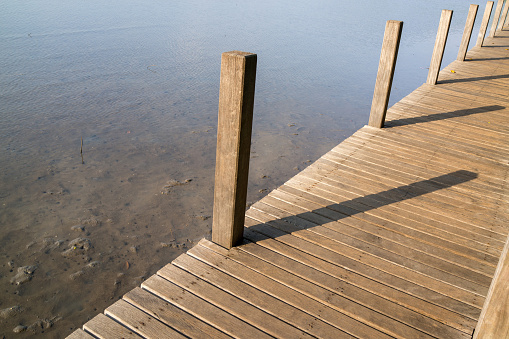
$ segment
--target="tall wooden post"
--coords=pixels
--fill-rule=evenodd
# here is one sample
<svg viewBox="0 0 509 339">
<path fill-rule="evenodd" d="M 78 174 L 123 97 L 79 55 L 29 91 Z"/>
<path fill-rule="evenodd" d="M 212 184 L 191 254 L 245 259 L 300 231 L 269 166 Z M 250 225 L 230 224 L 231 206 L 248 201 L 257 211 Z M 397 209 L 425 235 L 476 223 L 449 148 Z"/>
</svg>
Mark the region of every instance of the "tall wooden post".
<svg viewBox="0 0 509 339">
<path fill-rule="evenodd" d="M 223 52 L 221 62 L 220 88 L 219 101 L 216 163 L 212 234 L 212 241 L 228 249 L 242 242 L 245 213 L 252 127 L 257 55 L 238 51 Z"/>
<path fill-rule="evenodd" d="M 484 303 L 483 308 L 475 329 L 473 339 L 488 339 L 509 338 L 509 316 L 508 312 L 509 298 L 509 268 L 509 237 L 508 237 L 500 257 L 493 279 Z"/>
<path fill-rule="evenodd" d="M 504 8 L 500 17 L 499 23 L 497 28 L 497 32 L 498 31 L 502 30 L 508 13 L 509 7 L 509 1 L 506 1 Z"/>
<path fill-rule="evenodd" d="M 468 48 L 476 17 L 479 5 L 471 4 L 469 10 L 461 42 L 457 58 L 460 61 L 464 61 Z"/>
<path fill-rule="evenodd" d="M 403 24 L 402 21 L 389 20 L 386 24 L 378 70 L 368 125 L 373 127 L 382 128 L 384 124 L 390 95 L 397 57 L 400 41 Z"/>
<path fill-rule="evenodd" d="M 427 80 L 427 84 L 434 85 L 437 83 L 439 73 L 447 39 L 448 34 L 453 12 L 454 11 L 448 10 L 443 10 L 441 16 L 432 57 Z"/>
<path fill-rule="evenodd" d="M 498 0 L 494 16 L 492 24 L 489 35 L 489 37 L 494 37 L 495 35 L 496 30 L 498 22 L 499 21 L 502 9 L 502 7 L 504 0 Z"/>
<path fill-rule="evenodd" d="M 488 1 L 485 10 L 481 24 L 479 33 L 478 38 L 476 43 L 476 47 L 482 47 L 482 46 L 487 29 L 492 10 L 494 3 L 494 1 Z"/>
</svg>

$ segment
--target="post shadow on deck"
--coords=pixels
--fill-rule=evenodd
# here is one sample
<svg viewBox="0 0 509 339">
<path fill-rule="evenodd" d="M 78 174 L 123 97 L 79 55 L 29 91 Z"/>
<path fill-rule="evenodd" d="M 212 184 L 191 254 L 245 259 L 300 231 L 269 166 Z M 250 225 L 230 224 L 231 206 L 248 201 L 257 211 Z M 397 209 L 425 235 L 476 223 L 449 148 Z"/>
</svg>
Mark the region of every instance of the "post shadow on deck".
<svg viewBox="0 0 509 339">
<path fill-rule="evenodd" d="M 389 128 L 392 127 L 409 125 L 414 124 L 423 123 L 461 117 L 476 114 L 493 111 L 502 110 L 506 108 L 506 107 L 498 105 L 492 105 L 490 106 L 483 106 L 474 108 L 466 109 L 462 109 L 453 111 L 437 113 L 426 115 L 398 119 L 389 121 L 385 126 Z"/>
<path fill-rule="evenodd" d="M 473 180 L 478 177 L 477 173 L 464 170 L 460 170 L 429 179 L 393 188 L 378 193 L 370 194 L 338 203 L 333 204 L 310 211 L 275 219 L 270 221 L 252 225 L 249 229 L 273 238 L 275 234 L 266 228 L 269 227 L 279 229 L 279 232 L 292 233 L 292 229 L 295 231 L 323 225 L 330 222 L 339 221 L 345 218 L 391 204 L 414 198 L 429 193 L 450 187 Z M 305 196 L 308 193 L 304 191 L 299 191 L 299 195 L 304 194 L 301 199 L 307 200 Z M 300 198 L 296 194 L 295 198 Z"/>
</svg>

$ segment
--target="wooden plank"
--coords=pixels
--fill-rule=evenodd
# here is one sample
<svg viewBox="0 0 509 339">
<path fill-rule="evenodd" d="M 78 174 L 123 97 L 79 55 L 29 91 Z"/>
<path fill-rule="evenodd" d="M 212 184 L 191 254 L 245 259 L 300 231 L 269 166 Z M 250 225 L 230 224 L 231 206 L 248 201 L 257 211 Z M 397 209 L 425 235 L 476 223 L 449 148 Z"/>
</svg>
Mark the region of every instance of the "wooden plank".
<svg viewBox="0 0 509 339">
<path fill-rule="evenodd" d="M 441 16 L 435 44 L 430 65 L 427 81 L 426 82 L 431 85 L 435 85 L 437 82 L 438 76 L 440 69 L 446 42 L 451 21 L 453 12 L 450 10 L 443 10 Z"/>
<path fill-rule="evenodd" d="M 491 187 L 483 185 L 477 181 L 477 174 L 465 171 L 445 172 L 437 172 L 431 169 L 420 167 L 414 158 L 399 159 L 396 155 L 390 154 L 384 155 L 383 149 L 378 153 L 373 154 L 373 149 L 366 147 L 356 153 L 352 158 L 358 159 L 389 168 L 396 167 L 400 171 L 409 175 L 415 175 L 416 179 L 428 181 L 450 191 L 447 193 L 455 192 L 449 196 L 454 196 L 460 200 L 469 202 L 495 211 L 499 209 L 501 191 Z M 391 157 L 390 164 L 388 162 L 389 157 Z M 331 153 L 337 153 L 334 149 Z M 344 148 L 350 147 L 345 144 Z"/>
<path fill-rule="evenodd" d="M 446 260 L 461 266 L 491 276 L 496 264 L 496 258 L 485 253 L 465 249 L 460 246 L 454 246 L 449 242 L 443 243 L 450 246 L 438 248 L 434 243 L 424 242 L 420 239 L 408 236 L 406 232 L 415 233 L 415 229 L 411 220 L 399 224 L 413 226 L 405 228 L 397 223 L 398 219 L 396 214 L 392 215 L 388 213 L 374 213 L 375 218 L 371 218 L 363 211 L 355 210 L 360 208 L 353 204 L 348 205 L 352 212 L 356 213 L 353 217 L 355 221 L 340 212 L 338 206 L 347 204 L 342 202 L 336 203 L 338 196 L 318 189 L 305 189 L 291 185 L 286 185 L 279 188 L 274 196 L 278 197 L 280 191 L 307 200 L 310 204 L 304 202 L 298 206 L 305 209 L 309 206 L 318 207 L 314 204 L 322 205 L 322 208 L 310 209 L 309 213 L 301 212 L 298 216 L 307 220 L 332 229 L 351 232 L 361 239 L 366 237 L 365 241 L 376 240 L 375 246 L 381 246 L 386 249 L 390 249 L 396 253 L 405 252 L 411 250 L 425 253 L 411 253 L 407 255 L 416 261 L 423 256 L 422 262 L 432 266 L 435 261 L 436 257 L 441 259 L 436 263 L 437 268 L 445 269 L 448 265 L 440 260 Z M 362 233 L 369 230 L 378 236 L 374 239 Z M 466 270 L 466 279 L 474 278 L 476 274 Z M 376 215 L 386 229 L 380 230 L 381 225 L 376 223 Z M 393 228 L 389 231 L 386 221 L 390 221 Z M 356 228 L 357 232 L 345 227 L 345 225 Z M 465 252 L 457 252 L 454 247 L 465 250 Z M 477 256 L 466 255 L 466 251 L 470 254 L 477 254 Z M 390 244 L 394 241 L 399 245 Z M 313 226 L 313 230 L 320 229 Z M 315 213 L 323 217 L 317 217 Z M 394 232 L 395 228 L 400 232 Z M 485 279 L 481 275 L 479 279 Z M 281 198 L 286 199 L 286 195 Z M 390 242 L 384 241 L 390 239 Z M 453 266 L 448 268 L 452 270 Z M 420 234 L 425 237 L 423 233 Z"/>
<path fill-rule="evenodd" d="M 234 278 L 222 272 L 215 268 L 195 259 L 188 255 L 182 255 L 173 261 L 173 265 L 185 270 L 200 277 L 209 283 L 214 285 L 261 310 L 279 319 L 279 327 L 284 322 L 290 324 L 301 331 L 317 337 L 324 337 L 329 335 L 333 337 L 351 337 L 342 331 L 306 313 L 302 310 L 292 306 L 257 289 L 240 280 Z"/>
<path fill-rule="evenodd" d="M 360 316 L 366 312 L 357 312 L 363 309 L 363 305 L 358 305 L 345 298 L 322 289 L 298 277 L 288 273 L 267 262 L 234 249 L 229 252 L 210 242 L 203 240 L 188 253 L 192 256 L 234 277 L 289 304 L 338 328 L 357 337 L 375 337 L 388 338 L 391 337 L 373 328 L 371 324 L 367 325 L 362 322 L 366 321 Z M 355 312 L 344 312 L 349 306 Z M 245 266 L 247 260 L 251 265 L 249 268 Z M 237 257 L 240 257 L 242 263 L 238 262 Z M 302 293 L 304 289 L 307 293 Z M 339 309 L 344 313 L 338 312 Z"/>
<path fill-rule="evenodd" d="M 364 139 L 363 142 L 367 142 L 376 141 L 382 145 L 387 144 L 387 148 L 391 146 L 401 152 L 405 153 L 408 158 L 415 158 L 416 152 L 420 155 L 419 159 L 426 159 L 426 162 L 438 163 L 442 165 L 446 164 L 451 167 L 456 171 L 461 169 L 470 171 L 476 173 L 480 176 L 488 176 L 492 182 L 499 184 L 503 181 L 498 174 L 503 173 L 504 167 L 499 163 L 494 162 L 488 159 L 470 155 L 466 157 L 461 153 L 457 151 L 440 147 L 439 145 L 428 143 L 421 143 L 414 140 L 409 136 L 402 134 L 390 133 L 385 130 L 384 133 L 378 133 L 376 136 L 363 130 L 357 137 Z"/>
<path fill-rule="evenodd" d="M 445 124 L 481 132 L 488 136 L 488 138 L 507 138 L 508 133 L 504 129 L 492 128 L 491 123 L 503 122 L 505 117 L 503 115 L 506 111 L 504 106 L 497 105 L 485 106 L 480 106 L 476 103 L 460 106 L 455 107 L 449 103 L 454 100 L 465 100 L 462 98 L 450 96 L 445 99 L 445 95 L 436 94 L 438 95 L 432 99 L 436 101 L 429 104 L 421 98 L 418 105 L 412 102 L 400 102 L 392 107 L 389 112 L 391 120 L 401 119 L 400 116 L 405 116 L 421 118 L 421 121 L 433 121 Z M 415 124 L 413 120 L 405 121 L 405 125 L 411 125 Z M 488 121 L 488 126 L 485 125 Z"/>
<path fill-rule="evenodd" d="M 463 284 L 469 286 L 459 288 L 454 286 L 447 282 L 441 280 L 413 270 L 395 263 L 350 246 L 341 245 L 336 241 L 332 240 L 306 229 L 301 226 L 295 226 L 292 222 L 288 222 L 272 215 L 264 207 L 264 211 L 258 209 L 258 212 L 250 210 L 248 216 L 254 219 L 285 231 L 293 227 L 292 236 L 301 238 L 307 241 L 318 245 L 341 256 L 345 256 L 353 260 L 361 261 L 365 264 L 374 268 L 378 271 L 386 272 L 408 281 L 449 296 L 467 303 L 481 307 L 478 303 L 484 301 L 484 296 L 473 291 L 472 289 L 485 295 L 487 293 L 488 287 L 475 286 L 475 284 Z"/>
<path fill-rule="evenodd" d="M 353 287 L 347 284 L 342 284 L 339 293 L 331 293 L 332 289 L 326 290 L 309 281 L 282 270 L 273 265 L 260 260 L 241 251 L 225 252 L 213 244 L 202 242 L 200 246 L 196 246 L 193 250 L 195 256 L 201 260 L 213 265 L 230 274 L 242 276 L 241 280 L 245 281 L 249 280 L 257 288 L 272 293 L 279 298 L 292 302 L 301 304 L 300 308 L 310 313 L 313 306 L 312 300 L 319 304 L 318 311 L 324 309 L 323 304 L 333 307 L 343 308 L 353 318 L 357 318 L 382 331 L 390 331 L 389 334 L 406 336 L 423 336 L 421 331 L 428 335 L 439 334 L 453 336 L 467 335 L 468 329 L 463 332 L 429 318 L 381 298 L 377 295 Z M 356 337 L 382 337 L 381 333 L 370 328 L 370 332 L 362 334 L 357 331 Z M 237 255 L 241 257 L 241 262 L 250 261 L 256 271 L 263 271 L 265 275 L 253 272 L 253 269 L 245 268 L 244 264 L 235 262 Z M 322 319 L 326 318 L 326 311 L 332 312 L 328 307 L 323 311 L 314 314 Z M 272 263 L 273 256 L 269 255 L 265 260 Z M 341 322 L 337 322 L 335 317 L 329 318 L 341 326 Z M 302 295 L 311 294 L 313 299 L 308 298 Z M 281 290 L 281 286 L 289 286 L 285 289 Z M 242 270 L 246 270 L 246 274 L 241 274 Z M 305 278 L 312 279 L 312 275 Z M 352 301 L 346 298 L 357 299 Z M 355 330 L 355 326 L 351 328 Z"/>
<path fill-rule="evenodd" d="M 245 322 L 274 337 L 289 337 L 312 338 L 312 336 L 267 313 L 247 302 L 235 296 L 228 293 L 214 285 L 207 282 L 202 279 L 173 265 L 167 265 L 157 272 L 162 277 L 170 281 L 231 314 Z"/>
<path fill-rule="evenodd" d="M 454 118 L 457 119 L 447 121 L 461 122 L 470 126 L 488 131 L 492 131 L 492 133 L 497 133 L 504 137 L 507 136 L 507 129 L 503 126 L 481 124 L 487 121 L 497 122 L 501 122 L 505 119 L 503 110 L 507 108 L 502 105 L 493 105 L 493 99 L 491 105 L 485 108 L 479 107 L 477 101 L 473 103 L 464 102 L 458 103 L 452 103 L 456 100 L 450 100 L 450 98 L 445 98 L 439 93 L 436 95 L 423 97 L 417 101 L 409 100 L 403 100 L 393 106 L 394 108 L 407 105 L 409 114 L 420 115 L 431 113 L 439 113 L 434 116 L 438 116 L 454 114 L 454 110 L 458 112 Z M 462 113 L 465 111 L 472 111 L 472 113 L 484 113 L 474 115 L 470 114 L 466 115 Z M 495 108 L 488 113 L 490 106 Z"/>
<path fill-rule="evenodd" d="M 426 300 L 449 310 L 477 319 L 481 307 L 478 301 L 473 300 L 477 306 L 470 303 L 424 287 L 418 284 L 379 269 L 368 265 L 364 262 L 330 250 L 320 245 L 286 233 L 278 228 L 271 226 L 276 224 L 280 227 L 279 222 L 273 222 L 269 224 L 248 216 L 246 220 L 246 226 L 250 228 L 244 233 L 248 239 L 260 245 L 294 259 L 316 269 L 340 279 L 348 279 L 346 272 L 350 272 L 355 276 L 360 276 L 373 281 L 378 284 L 380 293 L 384 292 L 385 297 L 390 298 L 391 289 Z M 361 278 L 347 280 L 364 288 L 370 288 L 365 286 Z M 381 284 L 388 287 L 384 289 Z M 480 298 L 481 304 L 484 299 Z"/>
<path fill-rule="evenodd" d="M 504 0 L 498 0 L 494 16 L 492 24 L 489 35 L 490 38 L 493 38 L 495 36 L 496 30 L 501 13 Z"/>
<path fill-rule="evenodd" d="M 454 227 L 448 231 L 458 236 L 465 237 L 473 241 L 480 241 L 485 244 L 499 241 L 497 245 L 501 250 L 503 246 L 503 239 L 507 232 L 505 228 L 481 227 L 470 220 L 463 221 L 448 215 L 444 215 L 441 211 L 411 199 L 405 199 L 405 191 L 400 191 L 396 189 L 388 189 L 368 179 L 361 178 L 350 171 L 335 171 L 336 177 L 329 175 L 326 177 L 320 177 L 322 172 L 321 168 L 314 176 L 312 171 L 307 171 L 300 176 L 315 180 L 332 187 L 331 191 L 339 188 L 347 192 L 350 192 L 362 197 L 368 196 L 368 199 L 375 199 L 375 206 L 381 207 L 382 203 L 385 209 L 392 205 L 405 211 L 419 215 L 425 216 L 424 219 L 417 218 L 413 220 L 422 222 L 431 226 L 435 225 L 441 229 L 448 230 L 447 225 Z M 324 170 L 335 167 L 327 165 L 326 160 L 321 160 L 319 164 Z M 434 219 L 438 224 L 432 223 Z M 375 210 L 368 212 L 375 213 Z"/>
<path fill-rule="evenodd" d="M 387 110 L 397 58 L 403 23 L 402 21 L 388 20 L 386 25 L 381 53 L 376 81 L 369 120 L 368 125 L 379 128 L 383 127 Z"/>
<path fill-rule="evenodd" d="M 256 205 L 256 209 L 279 219 L 297 226 L 296 232 L 307 230 L 325 237 L 334 241 L 374 256 L 441 280 L 447 281 L 452 284 L 463 284 L 464 287 L 476 292 L 485 294 L 495 268 L 487 266 L 477 261 L 471 261 L 468 269 L 455 263 L 444 261 L 412 248 L 404 246 L 394 242 L 378 238 L 362 237 L 366 235 L 358 232 L 352 233 L 351 229 L 346 228 L 343 224 L 334 221 L 338 213 L 328 208 L 320 208 L 321 204 L 317 204 L 309 200 L 305 200 L 301 195 L 314 200 L 319 197 L 309 195 L 303 192 L 292 192 L 299 195 L 292 195 L 286 192 L 278 192 L 278 199 L 270 199 L 266 197 L 263 204 Z M 249 214 L 254 217 L 254 212 Z M 346 219 L 342 216 L 340 220 Z M 477 271 L 471 268 L 475 267 Z"/>
<path fill-rule="evenodd" d="M 241 333 L 244 338 L 273 338 L 259 329 L 204 300 L 184 289 L 157 275 L 153 275 L 142 284 L 142 288 L 196 317 L 233 337 L 238 338 Z"/>
<path fill-rule="evenodd" d="M 122 297 L 123 299 L 153 317 L 183 334 L 189 337 L 212 338 L 229 338 L 231 337 L 180 309 L 158 297 L 140 288 L 135 288 Z"/>
<path fill-rule="evenodd" d="M 410 177 L 396 170 L 387 168 L 367 162 L 367 161 L 350 158 L 348 162 L 340 163 L 344 167 L 349 167 L 349 171 L 357 173 L 376 182 L 381 182 L 386 181 L 382 185 L 389 190 L 395 190 L 400 191 L 407 195 L 407 199 L 412 198 L 410 203 L 421 202 L 438 208 L 442 208 L 443 212 L 448 211 L 451 216 L 466 221 L 471 220 L 477 225 L 481 226 L 485 225 L 489 229 L 495 226 L 488 221 L 493 214 L 491 211 L 473 204 L 450 191 L 444 190 L 427 180 L 416 182 L 412 182 Z M 501 227 L 508 220 L 503 216 L 497 216 L 496 227 Z M 339 164 L 339 161 L 333 154 L 329 153 L 322 158 Z M 356 170 L 360 168 L 363 170 Z"/>
<path fill-rule="evenodd" d="M 352 185 L 356 185 L 367 192 L 391 199 L 398 204 L 412 205 L 412 207 L 428 211 L 428 214 L 432 214 L 434 219 L 443 221 L 451 225 L 465 226 L 470 232 L 495 239 L 504 237 L 506 232 L 503 221 L 496 224 L 487 222 L 485 218 L 477 218 L 473 212 L 465 216 L 452 206 L 448 206 L 442 203 L 437 203 L 433 197 L 426 194 L 417 196 L 412 195 L 409 191 L 402 189 L 397 185 L 388 186 L 380 183 L 380 179 L 375 176 L 370 176 L 369 173 L 356 170 L 355 167 L 350 167 L 342 166 L 338 168 L 333 167 L 338 164 L 331 161 L 330 165 L 326 159 L 321 159 L 320 163 L 324 168 L 328 166 L 333 168 L 337 176 L 344 176 L 342 183 L 348 182 Z M 444 218 L 436 219 L 436 214 L 438 210 Z M 334 178 L 330 176 L 327 178 L 338 182 L 340 177 Z"/>
<path fill-rule="evenodd" d="M 104 311 L 106 315 L 134 330 L 142 336 L 152 338 L 186 338 L 185 336 L 164 324 L 158 320 L 123 300 L 119 300 Z"/>
<path fill-rule="evenodd" d="M 478 9 L 478 5 L 471 4 L 469 10 L 461 42 L 457 58 L 460 61 L 464 61 L 466 55 L 472 32 L 474 24 Z"/>
<path fill-rule="evenodd" d="M 425 210 L 433 211 L 434 210 L 439 211 L 450 219 L 457 220 L 462 224 L 471 225 L 470 229 L 479 234 L 487 236 L 491 236 L 492 232 L 497 233 L 503 236 L 505 234 L 504 226 L 506 223 L 506 218 L 503 214 L 499 215 L 491 222 L 485 217 L 490 214 L 487 212 L 483 213 L 482 209 L 478 212 L 475 210 L 466 210 L 466 208 L 473 207 L 455 200 L 450 200 L 446 197 L 439 195 L 428 187 L 421 187 L 421 182 L 407 184 L 399 182 L 391 182 L 387 184 L 379 183 L 384 178 L 380 170 L 375 174 L 371 173 L 367 170 L 363 171 L 357 170 L 358 166 L 351 164 L 349 167 L 341 166 L 341 172 L 345 172 L 353 182 L 362 182 L 364 185 L 373 185 L 372 189 L 377 188 L 376 194 L 380 194 L 399 201 L 404 200 L 404 204 L 409 204 Z M 370 189 L 366 186 L 363 186 L 363 189 Z M 322 159 L 321 162 L 325 163 L 326 159 Z M 331 160 L 332 165 L 337 163 Z"/>
<path fill-rule="evenodd" d="M 377 311 L 390 316 L 397 314 L 392 303 L 404 307 L 399 311 L 405 313 L 406 308 L 452 327 L 468 333 L 472 330 L 476 322 L 469 318 L 442 308 L 422 299 L 416 298 L 368 279 L 349 271 L 336 267 L 331 271 L 336 272 L 336 277 L 323 272 L 314 266 L 308 266 L 291 254 L 291 249 L 284 255 L 254 243 L 248 243 L 238 247 L 234 253 L 228 254 L 228 258 L 250 268 L 300 292 L 316 299 L 338 310 L 344 310 L 343 303 L 335 294 L 342 295 Z M 205 241 L 202 245 L 224 255 L 223 250 L 211 243 Z M 308 256 L 308 261 L 319 260 L 314 257 Z M 354 312 L 351 317 L 357 317 L 362 313 Z M 307 256 L 301 252 L 299 256 Z M 260 259 L 265 263 L 260 265 Z"/>
<path fill-rule="evenodd" d="M 389 168 L 394 167 L 404 173 L 411 175 L 416 175 L 416 178 L 423 180 L 428 180 L 442 187 L 454 192 L 459 200 L 466 199 L 477 202 L 484 198 L 480 203 L 487 208 L 492 208 L 499 203 L 500 196 L 503 192 L 500 186 L 494 185 L 487 185 L 479 179 L 477 173 L 463 170 L 448 171 L 438 171 L 421 165 L 420 157 L 414 154 L 408 156 L 403 158 L 398 155 L 393 155 L 392 150 L 386 148 L 382 148 L 374 155 L 371 153 L 380 148 L 369 144 L 363 144 L 363 148 L 357 151 L 351 158 L 369 162 Z M 345 149 L 353 149 L 359 146 L 357 140 L 343 142 L 341 148 L 335 148 L 328 153 L 333 156 L 340 156 Z"/>
<path fill-rule="evenodd" d="M 502 338 L 509 338 L 509 255 L 509 236 L 503 251 L 501 255 L 500 260 L 481 314 L 478 324 L 474 333 L 474 338 L 487 338 L 491 339 Z"/>
<path fill-rule="evenodd" d="M 497 177 L 492 168 L 491 174 L 488 166 L 479 166 L 478 163 L 469 163 L 461 158 L 450 156 L 442 156 L 432 151 L 435 147 L 424 148 L 420 149 L 411 147 L 404 142 L 404 138 L 400 138 L 397 136 L 393 136 L 381 134 L 376 136 L 370 135 L 360 135 L 356 138 L 350 138 L 345 140 L 345 144 L 352 144 L 356 146 L 371 147 L 378 149 L 385 149 L 386 152 L 397 154 L 401 160 L 409 163 L 418 164 L 424 167 L 432 167 L 438 170 L 450 173 L 456 173 L 456 175 L 462 175 L 460 171 L 462 170 L 478 174 L 476 183 L 492 189 L 492 194 L 499 194 L 502 192 L 501 187 L 503 184 L 503 179 Z M 418 158 L 414 157 L 417 152 L 420 156 Z M 499 166 L 500 172 L 504 168 Z"/>
<path fill-rule="evenodd" d="M 438 145 L 434 145 L 429 143 L 421 143 L 406 135 L 402 134 L 399 135 L 391 133 L 384 129 L 382 133 L 378 133 L 376 137 L 385 142 L 389 141 L 396 144 L 401 149 L 409 149 L 414 155 L 416 151 L 422 156 L 428 155 L 432 158 L 430 160 L 438 161 L 443 163 L 456 164 L 461 168 L 485 175 L 489 175 L 494 178 L 500 178 L 504 176 L 505 171 L 505 167 L 501 164 L 485 158 L 476 156 L 471 154 L 467 156 L 458 151 L 446 148 L 442 148 Z M 365 127 L 359 132 L 363 133 L 368 132 L 368 136 L 372 134 Z"/>
<path fill-rule="evenodd" d="M 426 113 L 430 113 L 443 114 L 442 107 L 448 110 L 455 109 L 459 110 L 465 107 L 452 105 L 447 102 L 441 103 L 440 98 L 433 99 L 433 98 L 426 99 L 422 99 L 417 103 L 407 103 L 411 107 L 403 107 L 407 109 L 401 109 L 403 102 L 402 102 L 396 107 L 391 108 L 391 112 L 395 111 L 400 114 L 405 114 L 417 116 L 422 116 Z M 456 117 L 455 122 L 464 124 L 472 127 L 475 129 L 482 129 L 491 131 L 500 135 L 500 137 L 507 137 L 509 129 L 507 127 L 496 124 L 504 121 L 504 119 L 500 118 L 496 115 L 492 115 L 491 117 L 486 116 L 466 118 Z"/>
<path fill-rule="evenodd" d="M 377 152 L 379 157 L 388 156 L 392 156 L 398 161 L 411 166 L 418 166 L 423 171 L 429 171 L 429 167 L 433 168 L 433 171 L 449 173 L 453 176 L 468 177 L 467 172 L 463 173 L 460 169 L 461 167 L 445 161 L 440 162 L 432 159 L 426 154 L 422 154 L 418 157 L 414 156 L 415 152 L 408 148 L 402 147 L 398 144 L 390 141 L 379 138 L 371 138 L 367 139 L 360 136 L 357 138 L 350 138 L 342 142 L 343 146 L 357 147 L 362 146 L 366 151 Z M 497 180 L 482 173 L 477 173 L 477 179 L 463 183 L 461 187 L 468 187 L 471 189 L 479 188 L 479 195 L 499 199 L 504 192 L 501 187 L 503 180 Z"/>
<path fill-rule="evenodd" d="M 142 337 L 130 329 L 120 324 L 116 321 L 109 317 L 103 314 L 98 314 L 98 315 L 86 323 L 83 327 L 85 331 L 93 335 L 94 337 L 102 339 L 119 338 L 142 338 Z"/>
<path fill-rule="evenodd" d="M 87 333 L 81 329 L 77 329 L 68 336 L 67 335 L 66 339 L 93 339 L 96 338 Z"/>
<path fill-rule="evenodd" d="M 371 222 L 362 218 L 342 218 L 340 223 L 367 231 L 379 236 L 425 251 L 429 251 L 435 255 L 450 258 L 451 252 L 459 256 L 458 261 L 471 260 L 486 261 L 490 263 L 496 262 L 495 254 L 501 253 L 498 248 L 491 250 L 489 243 L 479 243 L 475 240 L 458 236 L 448 224 L 438 222 L 427 217 L 403 209 L 399 206 L 392 208 L 384 206 L 383 209 L 386 213 L 375 211 L 372 215 L 376 217 L 384 217 L 382 225 Z M 349 193 L 338 194 L 332 186 L 320 183 L 313 184 L 312 188 L 307 185 L 314 180 L 300 177 L 297 179 L 293 179 L 280 188 L 281 190 L 296 189 L 321 197 L 325 197 L 332 200 L 339 200 Z M 408 219 L 407 222 L 397 223 L 398 211 L 403 220 Z M 373 205 L 378 205 L 378 201 L 374 200 Z M 370 199 L 362 197 L 364 201 Z M 468 246 L 474 242 L 475 246 Z"/>
<path fill-rule="evenodd" d="M 214 199 L 212 235 L 213 241 L 224 247 L 229 248 L 242 241 L 243 224 L 246 202 L 252 126 L 257 56 L 249 53 L 234 51 L 222 53 L 218 122 Z"/>
<path fill-rule="evenodd" d="M 481 47 L 483 44 L 484 39 L 487 29 L 492 10 L 494 3 L 493 1 L 488 1 L 484 11 L 483 18 L 481 24 L 480 29 L 476 43 L 476 47 Z"/>
</svg>

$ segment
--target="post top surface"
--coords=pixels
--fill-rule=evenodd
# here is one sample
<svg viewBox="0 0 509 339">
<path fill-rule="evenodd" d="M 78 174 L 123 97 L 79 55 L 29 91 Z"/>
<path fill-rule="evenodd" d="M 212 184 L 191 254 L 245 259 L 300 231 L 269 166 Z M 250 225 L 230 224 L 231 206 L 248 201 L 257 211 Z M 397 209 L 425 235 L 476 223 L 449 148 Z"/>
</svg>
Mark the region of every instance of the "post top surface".
<svg viewBox="0 0 509 339">
<path fill-rule="evenodd" d="M 242 57 L 256 56 L 256 54 L 248 52 L 236 51 L 231 51 L 222 53 L 224 55 L 233 56 L 233 57 L 237 56 Z"/>
</svg>

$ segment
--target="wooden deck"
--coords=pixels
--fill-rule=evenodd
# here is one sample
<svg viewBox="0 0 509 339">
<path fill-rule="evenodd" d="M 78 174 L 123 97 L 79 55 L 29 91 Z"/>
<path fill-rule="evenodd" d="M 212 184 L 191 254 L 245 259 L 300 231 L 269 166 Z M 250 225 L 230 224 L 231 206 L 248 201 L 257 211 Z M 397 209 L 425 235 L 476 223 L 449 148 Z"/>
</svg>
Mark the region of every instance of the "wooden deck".
<svg viewBox="0 0 509 339">
<path fill-rule="evenodd" d="M 441 71 L 437 86 L 423 85 L 388 110 L 385 128 L 364 127 L 286 183 L 252 206 L 246 213 L 244 244 L 229 251 L 205 239 L 169 264 L 74 333 L 68 338 L 179 338 L 183 337 L 294 338 L 324 337 L 329 338 L 471 338 L 479 318 L 509 231 L 509 30 L 485 41 L 485 47 L 469 51 L 465 62 L 456 61 Z"/>
</svg>

